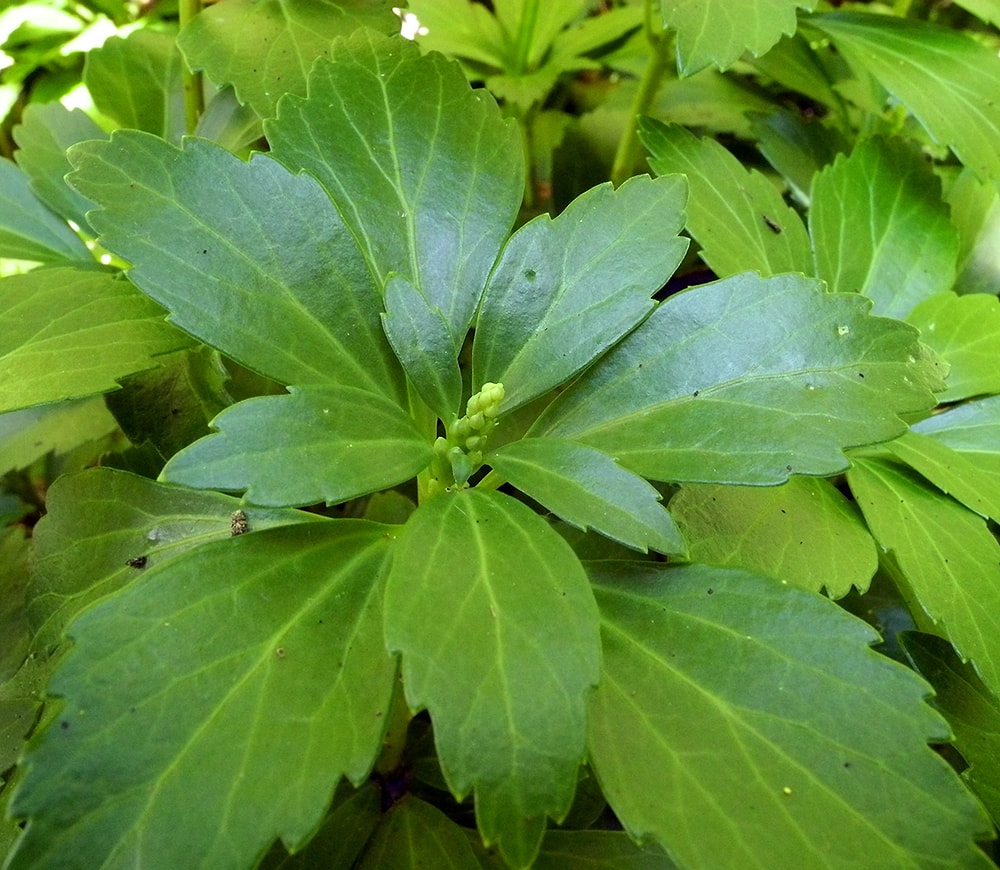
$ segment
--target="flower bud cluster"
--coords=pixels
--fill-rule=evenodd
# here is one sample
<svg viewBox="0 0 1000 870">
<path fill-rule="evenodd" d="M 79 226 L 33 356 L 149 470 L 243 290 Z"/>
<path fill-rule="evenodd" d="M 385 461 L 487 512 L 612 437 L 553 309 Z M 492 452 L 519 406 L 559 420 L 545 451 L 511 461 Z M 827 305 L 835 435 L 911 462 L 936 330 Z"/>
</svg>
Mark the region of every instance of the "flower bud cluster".
<svg viewBox="0 0 1000 870">
<path fill-rule="evenodd" d="M 438 437 L 434 445 L 435 458 L 432 464 L 432 476 L 440 485 L 465 486 L 469 478 L 482 464 L 484 452 L 489 435 L 495 427 L 499 410 L 504 397 L 504 388 L 502 384 L 486 382 L 481 390 L 468 399 L 465 416 L 455 420 L 447 429 L 447 437 Z M 449 477 L 452 483 L 444 484 Z"/>
</svg>

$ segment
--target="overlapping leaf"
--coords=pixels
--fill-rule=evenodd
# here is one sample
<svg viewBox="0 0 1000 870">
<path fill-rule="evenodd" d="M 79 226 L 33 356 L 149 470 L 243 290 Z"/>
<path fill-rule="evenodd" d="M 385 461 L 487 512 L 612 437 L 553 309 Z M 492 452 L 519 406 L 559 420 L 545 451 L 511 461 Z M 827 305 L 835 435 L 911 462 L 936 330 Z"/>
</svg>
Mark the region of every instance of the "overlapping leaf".
<svg viewBox="0 0 1000 870">
<path fill-rule="evenodd" d="M 981 678 L 994 693 L 1000 693 L 1000 546 L 981 517 L 928 486 L 913 471 L 893 461 L 857 457 L 848 476 L 850 486 L 878 543 L 891 555 L 896 582 L 901 586 L 905 598 L 919 608 L 931 628 L 949 639 L 962 656 L 971 660 Z"/>
<path fill-rule="evenodd" d="M 683 530 L 691 561 L 749 570 L 819 593 L 824 587 L 832 598 L 843 597 L 854 587 L 865 592 L 878 565 L 875 544 L 856 511 L 839 491 L 826 480 L 796 477 L 777 487 L 750 487 L 686 484 L 670 502 L 670 510 Z"/>
<path fill-rule="evenodd" d="M 713 139 L 699 139 L 681 127 L 669 126 L 648 117 L 639 121 L 639 135 L 650 154 L 650 165 L 657 174 L 679 173 L 687 176 L 690 192 L 687 207 L 687 227 L 702 247 L 701 256 L 717 275 L 723 277 L 749 270 L 756 270 L 766 275 L 797 271 L 809 274 L 813 270 L 809 238 L 801 219 L 784 201 L 774 185 L 757 171 L 745 169 L 735 157 Z"/>
<path fill-rule="evenodd" d="M 422 56 L 413 44 L 363 32 L 333 48 L 333 62 L 318 61 L 309 77 L 309 98 L 287 97 L 280 106 L 277 119 L 264 125 L 275 157 L 294 171 L 306 170 L 320 181 L 358 241 L 373 273 L 383 282 L 391 272 L 399 272 L 423 292 L 429 303 L 441 311 L 459 346 L 474 313 L 490 270 L 513 222 L 523 194 L 522 147 L 515 125 L 502 119 L 496 105 L 484 91 L 471 91 L 458 65 L 437 54 Z"/>
<path fill-rule="evenodd" d="M 546 832 L 538 857 L 532 866 L 532 870 L 622 870 L 679 870 L 677 866 L 656 843 L 638 844 L 624 832 L 616 830 L 569 830 L 552 828 Z M 482 870 L 509 870 L 508 866 L 494 850 L 480 848 L 476 849 Z"/>
<path fill-rule="evenodd" d="M 477 319 L 473 359 L 473 383 L 504 383 L 506 411 L 525 403 L 569 379 L 637 324 L 654 307 L 650 297 L 662 287 L 682 259 L 688 243 L 676 237 L 683 227 L 686 190 L 682 178 L 630 179 L 615 192 L 609 184 L 596 187 L 576 199 L 554 221 L 544 214 L 520 229 L 508 242 L 487 286 Z"/>
<path fill-rule="evenodd" d="M 359 870 L 383 870 L 390 867 L 396 870 L 417 870 L 430 867 L 446 870 L 480 870 L 480 865 L 462 828 L 433 806 L 413 796 L 407 796 L 391 808 L 382 821 L 358 866 Z"/>
<path fill-rule="evenodd" d="M 104 398 L 98 395 L 75 401 L 67 401 L 37 406 L 0 415 L 0 475 L 15 469 L 24 469 L 49 452 L 66 454 L 85 444 L 112 438 L 118 429 L 117 423 L 106 407 Z"/>
<path fill-rule="evenodd" d="M 250 398 L 227 409 L 211 423 L 220 432 L 204 437 L 174 456 L 163 469 L 161 480 L 201 489 L 245 491 L 248 503 L 269 506 L 298 506 L 323 501 L 334 504 L 407 481 L 428 465 L 432 457 L 431 445 L 421 436 L 409 415 L 391 400 L 356 388 L 339 386 L 289 388 L 291 394 Z"/>
<path fill-rule="evenodd" d="M 923 21 L 864 13 L 835 12 L 811 17 L 809 22 L 832 38 L 838 49 L 852 65 L 869 72 L 921 122 L 935 140 L 952 148 L 961 161 L 984 179 L 1000 179 L 1000 150 L 996 146 L 1000 131 L 1000 62 L 995 51 L 957 31 Z"/>
<path fill-rule="evenodd" d="M 817 175 L 813 184 L 809 223 L 815 251 L 816 273 L 835 292 L 861 292 L 873 300 L 875 314 L 903 318 L 916 305 L 937 293 L 951 290 L 954 283 L 959 240 L 940 195 L 940 183 L 919 152 L 903 141 L 872 138 L 861 141 L 849 156 L 841 156 Z"/>
<path fill-rule="evenodd" d="M 367 774 L 378 752 L 395 683 L 395 662 L 382 647 L 381 576 L 389 542 L 384 527 L 359 520 L 322 524 L 310 523 L 239 536 L 202 547 L 183 558 L 149 570 L 141 582 L 87 611 L 71 629 L 77 644 L 58 670 L 49 690 L 66 699 L 56 721 L 29 747 L 28 771 L 15 796 L 12 813 L 31 821 L 8 866 L 18 868 L 52 865 L 85 868 L 116 865 L 184 866 L 195 856 L 205 866 L 249 866 L 278 835 L 292 848 L 303 843 L 317 827 L 342 774 L 357 782 Z"/>
<path fill-rule="evenodd" d="M 937 363 L 925 357 L 914 329 L 900 322 L 867 314 L 871 302 L 855 294 L 825 294 L 814 281 L 791 274 L 765 279 L 747 273 L 674 295 L 559 397 L 539 418 L 531 434 L 574 439 L 602 450 L 641 475 L 659 480 L 758 484 L 780 483 L 793 473 L 827 475 L 846 469 L 845 447 L 891 439 L 906 430 L 900 416 L 934 406 L 931 389 L 941 386 Z"/>
<path fill-rule="evenodd" d="M 73 185 L 101 207 L 89 215 L 105 246 L 133 264 L 129 277 L 145 292 L 170 309 L 172 322 L 250 367 L 286 384 L 346 384 L 393 396 L 402 394 L 402 376 L 379 322 L 381 300 L 354 241 L 321 188 L 307 175 L 294 176 L 270 157 L 258 154 L 248 164 L 205 140 L 187 139 L 181 151 L 144 132 L 118 131 L 109 141 L 80 143 L 71 150 Z"/>
<path fill-rule="evenodd" d="M 83 242 L 70 228 L 67 223 L 41 203 L 31 191 L 30 180 L 24 171 L 8 160 L 0 158 L 0 257 L 45 262 L 68 260 L 92 262 L 92 257 Z"/>
<path fill-rule="evenodd" d="M 743 870 L 748 867 L 796 870 L 807 867 L 987 868 L 992 865 L 973 842 L 989 830 L 988 820 L 948 766 L 925 742 L 948 736 L 947 724 L 923 702 L 928 686 L 911 672 L 867 649 L 876 633 L 823 598 L 742 572 L 704 566 L 675 569 L 635 566 L 590 569 L 603 619 L 604 664 L 602 681 L 590 700 L 590 762 L 617 817 L 632 835 L 654 837 L 682 867 Z"/>
<path fill-rule="evenodd" d="M 164 309 L 137 291 L 129 282 L 107 271 L 65 268 L 42 269 L 5 279 L 0 297 L 0 412 L 117 389 L 119 378 L 156 366 L 155 356 L 192 345 L 190 339 L 166 322 Z"/>
<path fill-rule="evenodd" d="M 597 677 L 600 658 L 597 610 L 583 569 L 569 546 L 525 505 L 499 493 L 468 490 L 439 496 L 423 504 L 409 520 L 396 547 L 386 590 L 386 639 L 390 650 L 402 652 L 403 680 L 409 705 L 430 710 L 441 766 L 450 788 L 459 795 L 475 792 L 477 825 L 487 843 L 497 841 L 511 866 L 528 867 L 539 849 L 547 815 L 560 819 L 570 808 L 585 741 L 585 697 Z"/>
</svg>

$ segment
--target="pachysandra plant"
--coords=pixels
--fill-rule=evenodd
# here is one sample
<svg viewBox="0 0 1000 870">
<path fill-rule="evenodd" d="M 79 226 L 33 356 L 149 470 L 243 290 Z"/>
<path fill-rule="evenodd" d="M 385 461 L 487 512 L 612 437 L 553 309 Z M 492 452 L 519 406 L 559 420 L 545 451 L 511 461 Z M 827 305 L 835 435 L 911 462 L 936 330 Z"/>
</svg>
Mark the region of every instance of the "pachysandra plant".
<svg viewBox="0 0 1000 870">
<path fill-rule="evenodd" d="M 271 152 L 242 160 L 208 140 L 187 137 L 180 146 L 132 129 L 71 147 L 69 180 L 103 249 L 128 264 L 126 276 L 79 267 L 53 278 L 124 295 L 155 354 L 192 343 L 160 318 L 285 389 L 226 406 L 207 435 L 173 454 L 157 481 L 97 468 L 57 480 L 36 536 L 36 595 L 29 606 L 40 649 L 74 639 L 47 690 L 62 700 L 30 741 L 10 814 L 28 821 L 8 867 L 151 867 L 280 865 L 285 849 L 339 866 L 397 867 L 416 854 L 429 866 L 529 868 L 542 851 L 677 867 L 989 867 L 975 843 L 990 823 L 953 771 L 926 743 L 950 736 L 917 674 L 869 650 L 876 633 L 824 597 L 747 571 L 696 563 L 662 498 L 663 484 L 773 485 L 842 473 L 847 448 L 894 440 L 935 404 L 945 369 L 908 323 L 871 313 L 872 301 L 797 272 L 741 272 L 653 301 L 685 254 L 687 179 L 671 172 L 590 189 L 553 219 L 543 215 L 512 231 L 525 183 L 518 131 L 485 92 L 471 90 L 455 62 L 362 30 L 312 67 L 307 96 L 285 96 L 264 128 Z M 554 828 L 595 792 L 613 811 L 625 832 Z M 442 811 L 444 793 L 472 798 L 477 834 Z M 299 510 L 317 502 L 346 507 L 334 519 Z"/>
</svg>

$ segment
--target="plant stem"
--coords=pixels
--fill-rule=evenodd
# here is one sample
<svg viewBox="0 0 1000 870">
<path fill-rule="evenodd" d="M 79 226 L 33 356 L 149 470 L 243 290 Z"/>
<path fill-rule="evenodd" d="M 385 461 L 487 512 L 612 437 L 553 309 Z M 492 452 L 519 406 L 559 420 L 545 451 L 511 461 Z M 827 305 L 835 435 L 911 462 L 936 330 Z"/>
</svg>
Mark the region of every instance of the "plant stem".
<svg viewBox="0 0 1000 870">
<path fill-rule="evenodd" d="M 191 70 L 185 61 L 182 70 L 182 83 L 184 100 L 186 129 L 188 134 L 193 134 L 200 118 L 204 111 L 204 98 L 203 79 L 201 71 Z M 202 0 L 179 0 L 179 18 L 181 29 L 187 26 L 202 10 Z"/>
</svg>

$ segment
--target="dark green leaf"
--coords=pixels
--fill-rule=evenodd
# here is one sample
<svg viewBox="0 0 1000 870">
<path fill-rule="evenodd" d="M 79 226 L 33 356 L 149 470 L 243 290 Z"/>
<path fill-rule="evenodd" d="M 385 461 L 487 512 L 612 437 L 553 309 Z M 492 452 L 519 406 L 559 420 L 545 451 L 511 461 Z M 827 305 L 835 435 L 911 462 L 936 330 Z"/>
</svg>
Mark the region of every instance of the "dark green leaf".
<svg viewBox="0 0 1000 870">
<path fill-rule="evenodd" d="M 0 257 L 43 262 L 70 260 L 92 262 L 92 258 L 85 245 L 66 223 L 41 203 L 31 190 L 29 177 L 10 160 L 0 159 Z"/>
<path fill-rule="evenodd" d="M 865 593 L 878 564 L 875 544 L 855 509 L 829 481 L 795 477 L 778 487 L 749 487 L 687 484 L 671 499 L 670 510 L 683 531 L 691 561 L 741 568 L 819 593 L 824 587 L 832 598 L 840 598 L 855 588 Z"/>
<path fill-rule="evenodd" d="M 4 640 L 0 653 L 0 684 L 4 683 L 17 672 L 29 650 L 29 627 L 25 613 L 29 543 L 24 526 L 16 525 L 4 530 L 0 535 L 0 635 Z M 0 761 L 0 770 L 5 770 L 11 766 L 13 759 L 3 757 Z"/>
<path fill-rule="evenodd" d="M 611 806 L 632 836 L 653 836 L 682 867 L 743 870 L 748 867 L 796 870 L 807 867 L 984 868 L 992 866 L 973 841 L 989 831 L 988 821 L 947 765 L 925 742 L 945 738 L 949 728 L 923 701 L 928 686 L 911 672 L 867 649 L 876 632 L 821 597 L 743 572 L 697 565 L 677 569 L 632 565 L 591 570 L 603 618 L 604 665 L 602 681 L 591 699 L 590 759 Z"/>
<path fill-rule="evenodd" d="M 423 504 L 407 523 L 396 548 L 386 590 L 386 637 L 389 648 L 403 653 L 403 681 L 409 706 L 430 710 L 442 771 L 456 796 L 475 792 L 477 824 L 487 844 L 497 841 L 511 866 L 528 867 L 538 851 L 547 815 L 559 819 L 569 811 L 585 744 L 585 699 L 599 668 L 598 614 L 583 569 L 569 546 L 525 505 L 499 493 L 469 490 L 442 494 Z"/>
<path fill-rule="evenodd" d="M 82 399 L 37 406 L 0 415 L 0 474 L 15 469 L 26 468 L 49 452 L 64 455 L 85 444 L 105 439 L 118 429 L 116 422 L 107 409 L 101 395 Z"/>
<path fill-rule="evenodd" d="M 305 95 L 307 75 L 316 57 L 329 55 L 331 42 L 338 36 L 345 36 L 363 25 L 388 34 L 399 30 L 399 20 L 391 11 L 390 4 L 376 0 L 226 0 L 225 4 L 206 7 L 179 35 L 178 44 L 192 67 L 204 69 L 211 80 L 218 84 L 232 84 L 240 101 L 249 103 L 261 117 L 272 117 L 278 99 L 286 93 Z"/>
<path fill-rule="evenodd" d="M 248 164 L 205 140 L 187 138 L 182 151 L 142 132 L 117 131 L 110 141 L 85 143 L 72 148 L 72 184 L 102 207 L 89 215 L 105 246 L 134 264 L 129 276 L 144 291 L 171 310 L 171 321 L 246 365 L 286 384 L 336 383 L 357 386 L 394 396 L 402 394 L 401 372 L 379 324 L 380 298 L 354 241 L 318 184 L 306 175 L 295 176 L 269 157 L 257 154 Z"/>
<path fill-rule="evenodd" d="M 639 124 L 640 137 L 650 153 L 650 165 L 657 174 L 685 174 L 691 189 L 687 205 L 687 227 L 701 245 L 701 256 L 718 276 L 724 277 L 749 270 L 757 270 L 766 275 L 788 272 L 812 273 L 812 260 L 809 239 L 801 219 L 784 201 L 772 182 L 755 170 L 746 170 L 736 158 L 714 139 L 699 139 L 681 127 L 669 126 L 650 118 L 642 118 Z"/>
<path fill-rule="evenodd" d="M 846 146 L 844 138 L 835 128 L 814 118 L 804 118 L 800 114 L 785 110 L 773 110 L 767 114 L 752 116 L 752 130 L 761 152 L 772 166 L 786 179 L 800 200 L 808 202 L 814 175 L 824 166 L 832 161 Z"/>
<path fill-rule="evenodd" d="M 433 454 L 430 444 L 419 434 L 410 417 L 395 404 L 382 396 L 350 387 L 289 387 L 290 395 L 256 397 L 239 403 L 222 412 L 211 424 L 220 432 L 201 439 L 172 458 L 163 469 L 161 480 L 197 488 L 245 492 L 248 503 L 275 507 L 306 505 L 322 501 L 333 504 L 398 484 L 413 477 L 429 464 Z"/>
<path fill-rule="evenodd" d="M 924 625 L 950 640 L 961 656 L 970 659 L 981 677 L 994 693 L 1000 693 L 1000 546 L 982 518 L 924 483 L 913 471 L 892 461 L 858 457 L 847 477 L 876 541 L 891 555 L 894 578 L 920 627 Z"/>
<path fill-rule="evenodd" d="M 389 341 L 409 378 L 428 407 L 441 419 L 449 422 L 459 414 L 462 394 L 462 378 L 457 359 L 457 342 L 439 309 L 430 305 L 422 291 L 400 275 L 394 274 L 388 280 L 385 290 L 385 312 L 382 316 L 383 326 Z"/>
<path fill-rule="evenodd" d="M 0 683 L 0 770 L 9 771 L 18 761 L 24 745 L 24 740 L 38 722 L 47 683 L 53 669 L 53 660 L 41 655 L 30 654 L 23 661 L 18 671 L 10 678 Z M 0 855 L 6 855 L 5 838 L 6 830 L 0 829 Z M 5 798 L 10 797 L 7 793 L 9 781 L 4 781 L 0 786 L 0 793 Z"/>
<path fill-rule="evenodd" d="M 333 63 L 318 60 L 309 78 L 309 99 L 288 96 L 280 106 L 277 119 L 264 125 L 275 157 L 294 171 L 306 170 L 321 182 L 358 241 L 373 273 L 384 281 L 391 272 L 399 272 L 423 292 L 430 305 L 440 309 L 457 341 L 464 337 L 496 256 L 513 223 L 523 192 L 522 148 L 516 125 L 502 119 L 494 101 L 482 90 L 472 92 L 459 67 L 437 54 L 421 56 L 417 47 L 404 40 L 380 38 L 367 31 L 334 46 Z"/>
<path fill-rule="evenodd" d="M 144 571 L 207 542 L 232 537 L 234 511 L 244 510 L 249 533 L 275 526 L 321 520 L 316 515 L 290 510 L 269 510 L 242 506 L 238 500 L 218 493 L 201 493 L 178 487 L 164 486 L 125 472 L 102 468 L 66 475 L 55 481 L 47 492 L 47 514 L 36 527 L 34 539 L 35 550 L 28 613 L 37 649 L 57 646 L 67 623 L 87 605 L 142 576 Z"/>
<path fill-rule="evenodd" d="M 874 313 L 902 319 L 916 305 L 937 293 L 950 290 L 955 280 L 958 235 L 950 221 L 948 208 L 940 198 L 940 182 L 917 149 L 903 140 L 863 139 L 849 156 L 840 156 L 814 179 L 809 223 L 815 251 L 817 277 L 823 278 L 834 292 L 860 292 L 874 300 Z"/>
<path fill-rule="evenodd" d="M 393 806 L 384 818 L 358 866 L 358 870 L 422 870 L 427 867 L 436 870 L 480 870 L 480 866 L 463 830 L 439 810 L 415 797 L 409 795 Z"/>
<path fill-rule="evenodd" d="M 488 282 L 477 319 L 473 359 L 473 384 L 504 383 L 505 391 L 504 410 L 510 410 L 537 397 L 568 380 L 640 322 L 653 306 L 650 297 L 666 283 L 687 250 L 687 241 L 676 237 L 684 225 L 685 184 L 677 177 L 657 179 L 638 177 L 628 181 L 616 191 L 608 184 L 593 188 L 572 202 L 556 219 L 540 216 L 513 234 Z"/>
<path fill-rule="evenodd" d="M 782 483 L 791 474 L 830 475 L 846 469 L 845 447 L 891 439 L 907 429 L 899 416 L 934 406 L 931 389 L 940 386 L 937 364 L 925 356 L 914 329 L 894 320 L 869 316 L 870 301 L 854 294 L 823 294 L 815 281 L 791 274 L 765 279 L 746 273 L 670 296 L 649 318 L 571 386 L 539 417 L 532 434 L 574 439 L 600 449 L 641 475 L 658 480 L 758 484 Z"/>
<path fill-rule="evenodd" d="M 357 782 L 366 776 L 380 748 L 388 708 L 396 681 L 394 660 L 383 651 L 380 577 L 390 544 L 383 525 L 345 520 L 268 530 L 206 545 L 182 558 L 148 570 L 141 582 L 88 610 L 71 628 L 76 644 L 48 688 L 66 702 L 53 725 L 32 742 L 27 754 L 28 771 L 14 798 L 12 814 L 31 819 L 9 867 L 62 866 L 81 867 L 198 864 L 215 867 L 251 866 L 276 835 L 296 849 L 315 831 L 342 774 Z"/>
<path fill-rule="evenodd" d="M 1000 63 L 995 50 L 974 41 L 963 33 L 923 21 L 864 13 L 834 12 L 811 17 L 809 22 L 834 39 L 837 48 L 853 66 L 868 71 L 921 122 L 936 141 L 950 147 L 962 161 L 984 179 L 1000 180 L 1000 150 L 996 146 L 1000 131 Z"/>
<path fill-rule="evenodd" d="M 670 515 L 659 503 L 661 497 L 658 491 L 644 480 L 620 467 L 611 457 L 597 450 L 566 440 L 543 438 L 530 438 L 509 443 L 487 457 L 487 462 L 516 487 L 568 522 L 584 530 L 591 528 L 617 541 L 644 552 L 651 548 L 659 552 L 678 555 L 686 552 L 686 546 Z"/>
<path fill-rule="evenodd" d="M 678 866 L 654 843 L 639 845 L 624 832 L 607 830 L 563 830 L 553 829 L 546 832 L 538 857 L 531 870 L 678 870 Z M 510 870 L 494 849 L 485 849 L 471 833 L 470 839 L 484 870 Z"/>
<path fill-rule="evenodd" d="M 120 377 L 157 366 L 155 356 L 192 345 L 190 339 L 166 322 L 164 309 L 138 292 L 130 283 L 109 272 L 66 268 L 41 269 L 4 279 L 0 313 L 0 412 L 117 389 Z"/>
</svg>

